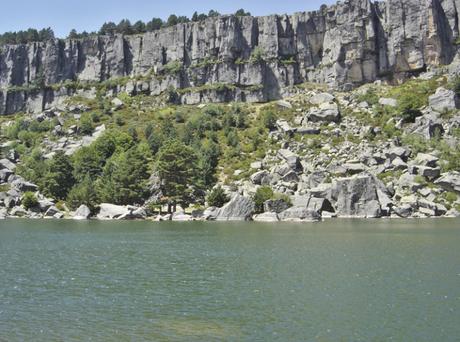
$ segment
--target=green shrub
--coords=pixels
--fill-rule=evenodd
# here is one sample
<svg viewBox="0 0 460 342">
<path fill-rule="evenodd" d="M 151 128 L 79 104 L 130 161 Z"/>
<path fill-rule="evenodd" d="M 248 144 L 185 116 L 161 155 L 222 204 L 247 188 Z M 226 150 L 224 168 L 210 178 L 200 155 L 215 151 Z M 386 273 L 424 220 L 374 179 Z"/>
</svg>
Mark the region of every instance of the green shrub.
<svg viewBox="0 0 460 342">
<path fill-rule="evenodd" d="M 360 102 L 367 102 L 370 106 L 377 105 L 379 102 L 379 96 L 375 88 L 369 88 L 365 93 L 358 96 L 357 101 Z"/>
<path fill-rule="evenodd" d="M 264 203 L 269 200 L 273 198 L 274 194 L 273 190 L 270 187 L 266 186 L 261 186 L 263 187 L 259 187 L 253 197 L 253 200 L 255 204 L 255 212 L 258 213 L 263 213 L 264 209 Z"/>
<path fill-rule="evenodd" d="M 285 194 L 275 193 L 272 199 L 276 200 L 280 200 L 284 202 L 290 206 L 292 206 L 292 202 L 291 198 L 287 195 Z"/>
<path fill-rule="evenodd" d="M 180 72 L 182 68 L 182 64 L 180 61 L 176 60 L 177 61 L 172 61 L 168 63 L 164 66 L 164 69 L 165 73 L 172 75 L 176 74 Z"/>
<path fill-rule="evenodd" d="M 452 192 L 446 192 L 443 196 L 446 201 L 450 204 L 452 204 L 457 201 L 458 197 L 458 195 L 456 193 Z"/>
<path fill-rule="evenodd" d="M 37 207 L 39 203 L 37 198 L 33 192 L 25 192 L 22 198 L 22 204 L 25 209 L 29 210 L 29 209 Z"/>
<path fill-rule="evenodd" d="M 84 135 L 90 135 L 92 134 L 94 129 L 93 126 L 93 121 L 90 115 L 88 114 L 83 114 L 80 119 L 79 126 L 79 132 Z"/>
<path fill-rule="evenodd" d="M 229 197 L 222 188 L 220 185 L 209 192 L 208 196 L 207 196 L 206 200 L 209 206 L 213 207 L 217 207 L 219 208 L 224 206 L 230 199 Z"/>
<path fill-rule="evenodd" d="M 460 96 L 460 77 L 457 76 L 450 82 L 449 87 L 452 90 L 458 95 L 456 96 Z"/>
<path fill-rule="evenodd" d="M 271 131 L 275 129 L 276 127 L 277 116 L 276 115 L 273 110 L 267 110 L 262 113 L 262 120 L 264 127 L 270 130 Z"/>
<path fill-rule="evenodd" d="M 413 93 L 409 92 L 405 92 L 399 97 L 397 110 L 403 119 L 405 123 L 414 122 L 415 118 L 422 115 L 420 109 L 423 105 L 423 101 L 418 94 Z"/>
<path fill-rule="evenodd" d="M 257 46 L 256 46 L 252 52 L 250 57 L 249 62 L 252 64 L 259 64 L 263 62 L 265 57 L 264 58 L 265 54 L 264 51 L 261 47 Z"/>
<path fill-rule="evenodd" d="M 115 119 L 116 124 L 121 127 L 122 126 L 125 124 L 125 120 L 124 119 L 121 115 L 117 115 Z"/>
</svg>

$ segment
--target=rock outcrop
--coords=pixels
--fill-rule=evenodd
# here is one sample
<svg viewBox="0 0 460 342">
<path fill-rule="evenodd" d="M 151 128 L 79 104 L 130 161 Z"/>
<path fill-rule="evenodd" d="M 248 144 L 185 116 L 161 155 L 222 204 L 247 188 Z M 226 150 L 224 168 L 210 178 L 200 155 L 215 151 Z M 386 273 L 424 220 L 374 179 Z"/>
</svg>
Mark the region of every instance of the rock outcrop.
<svg viewBox="0 0 460 342">
<path fill-rule="evenodd" d="M 456 53 L 455 41 L 459 34 L 459 0 L 388 0 L 384 2 L 375 2 L 368 0 L 347 0 L 313 12 L 255 17 L 219 16 L 200 22 L 191 22 L 140 35 L 124 36 L 120 35 L 91 37 L 79 40 L 67 39 L 21 45 L 7 45 L 0 48 L 0 115 L 23 111 L 39 111 L 61 102 L 64 97 L 77 93 L 86 93 L 85 89 L 78 89 L 78 84 L 87 83 L 86 88 L 93 84 L 108 80 L 120 80 L 109 84 L 111 91 L 157 95 L 171 88 L 181 89 L 176 100 L 186 104 L 205 102 L 241 101 L 258 102 L 281 98 L 286 87 L 304 82 L 318 82 L 344 88 L 384 78 L 401 79 L 432 66 L 446 65 L 452 62 Z"/>
<path fill-rule="evenodd" d="M 254 213 L 255 207 L 254 202 L 249 198 L 239 195 L 234 195 L 230 202 L 221 208 L 216 212 L 215 220 L 220 221 L 246 221 L 251 219 Z"/>
</svg>

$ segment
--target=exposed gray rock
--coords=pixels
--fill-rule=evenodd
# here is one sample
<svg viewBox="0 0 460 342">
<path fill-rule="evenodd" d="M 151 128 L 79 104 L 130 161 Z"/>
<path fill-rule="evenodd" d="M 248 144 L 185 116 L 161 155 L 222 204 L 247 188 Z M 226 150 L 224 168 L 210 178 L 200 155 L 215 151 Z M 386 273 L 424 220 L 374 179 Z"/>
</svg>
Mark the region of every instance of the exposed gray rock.
<svg viewBox="0 0 460 342">
<path fill-rule="evenodd" d="M 411 152 L 408 148 L 404 147 L 393 147 L 385 153 L 388 159 L 389 158 L 392 162 L 395 158 L 399 158 L 404 161 L 408 161 L 407 160 L 411 154 Z"/>
<path fill-rule="evenodd" d="M 185 213 L 181 212 L 176 212 L 178 213 L 173 213 L 171 219 L 173 221 L 182 222 L 193 221 L 193 217 L 190 215 L 186 215 Z"/>
<path fill-rule="evenodd" d="M 299 158 L 296 154 L 289 150 L 285 149 L 280 149 L 278 152 L 278 156 L 286 161 L 290 168 L 294 169 L 294 170 L 298 168 L 300 165 Z"/>
<path fill-rule="evenodd" d="M 125 206 L 113 205 L 115 204 L 102 203 L 100 206 L 100 211 L 98 215 L 97 214 L 97 218 L 101 220 L 114 219 L 120 219 L 121 217 L 125 217 L 130 214 L 130 210 L 126 207 Z"/>
<path fill-rule="evenodd" d="M 252 219 L 256 222 L 278 222 L 279 220 L 278 214 L 274 212 L 267 212 L 262 214 L 256 215 Z"/>
<path fill-rule="evenodd" d="M 209 207 L 204 211 L 202 216 L 204 220 L 213 221 L 217 219 L 219 212 L 220 209 L 216 207 Z"/>
<path fill-rule="evenodd" d="M 26 181 L 20 177 L 18 177 L 13 181 L 11 182 L 11 186 L 18 190 L 22 192 L 26 192 L 31 191 L 29 192 L 34 192 L 38 190 L 38 186 L 32 183 Z"/>
<path fill-rule="evenodd" d="M 335 208 L 338 217 L 352 217 L 375 218 L 380 217 L 382 214 L 381 206 L 378 200 L 377 191 L 377 185 L 375 179 L 371 176 L 364 175 L 347 178 L 336 179 L 332 185 L 332 198 L 335 202 Z"/>
<path fill-rule="evenodd" d="M 73 219 L 76 220 L 85 220 L 89 219 L 91 215 L 91 211 L 87 206 L 83 204 L 77 209 L 73 216 Z"/>
<path fill-rule="evenodd" d="M 410 131 L 412 133 L 420 135 L 428 140 L 437 136 L 442 136 L 445 132 L 442 124 L 442 120 L 438 117 L 432 113 L 430 113 L 417 118 L 416 118 L 415 122 L 412 127 Z"/>
<path fill-rule="evenodd" d="M 296 130 L 285 120 L 277 120 L 276 123 L 276 125 L 280 131 L 287 134 L 291 134 L 295 132 Z"/>
<path fill-rule="evenodd" d="M 430 180 L 433 180 L 439 177 L 441 173 L 441 169 L 439 167 L 435 168 L 424 166 L 416 165 L 414 165 L 409 168 L 409 172 L 412 174 L 419 175 L 423 176 Z"/>
<path fill-rule="evenodd" d="M 42 211 L 40 212 L 47 212 L 48 209 L 54 206 L 55 202 L 50 199 L 44 198 L 38 200 L 40 210 Z M 50 215 L 48 216 L 53 216 L 54 214 Z"/>
<path fill-rule="evenodd" d="M 292 104 L 287 101 L 283 100 L 279 100 L 278 102 L 277 100 L 277 105 L 284 108 L 291 109 L 292 109 Z"/>
<path fill-rule="evenodd" d="M 308 112 L 307 116 L 307 120 L 313 122 L 338 122 L 340 119 L 340 114 L 339 109 L 336 103 L 323 103 L 317 108 L 313 108 Z"/>
<path fill-rule="evenodd" d="M 398 216 L 402 218 L 408 218 L 412 215 L 413 211 L 413 207 L 409 204 L 403 204 L 403 205 L 393 208 L 394 213 Z"/>
<path fill-rule="evenodd" d="M 14 171 L 16 169 L 16 165 L 14 163 L 7 159 L 1 159 L 0 162 L 0 169 L 5 169 L 10 171 Z"/>
<path fill-rule="evenodd" d="M 260 185 L 266 185 L 270 183 L 271 176 L 269 172 L 265 170 L 263 170 L 253 174 L 250 178 L 253 183 L 253 184 Z"/>
<path fill-rule="evenodd" d="M 321 220 L 321 216 L 319 212 L 314 210 L 307 209 L 306 207 L 292 207 L 282 212 L 278 215 L 280 220 L 284 222 L 316 222 Z"/>
<path fill-rule="evenodd" d="M 48 209 L 45 213 L 44 217 L 51 218 L 57 218 L 56 214 L 57 214 L 61 213 L 59 209 L 58 209 L 54 206 L 52 206 L 48 208 Z"/>
<path fill-rule="evenodd" d="M 114 110 L 119 110 L 122 106 L 123 108 L 124 103 L 119 99 L 118 98 L 114 98 L 111 102 L 114 107 Z"/>
<path fill-rule="evenodd" d="M 132 210 L 130 214 L 130 218 L 133 219 L 139 219 L 141 220 L 147 218 L 147 215 L 148 217 L 146 210 L 142 207 L 138 207 L 140 208 L 134 208 L 130 209 Z"/>
<path fill-rule="evenodd" d="M 246 197 L 239 195 L 234 195 L 230 202 L 220 209 L 218 211 L 217 215 L 216 220 L 221 221 L 245 221 L 250 220 L 254 213 L 255 207 L 254 202 L 250 199 Z"/>
<path fill-rule="evenodd" d="M 8 180 L 8 178 L 14 173 L 11 170 L 7 169 L 3 169 L 1 170 L 0 171 L 0 182 L 6 183 Z"/>
<path fill-rule="evenodd" d="M 439 158 L 430 154 L 420 153 L 419 153 L 414 160 L 415 164 L 429 167 L 436 167 L 439 160 Z"/>
<path fill-rule="evenodd" d="M 296 133 L 303 135 L 317 135 L 321 133 L 321 129 L 320 128 L 308 127 L 299 127 L 296 129 Z"/>
<path fill-rule="evenodd" d="M 458 172 L 450 172 L 442 175 L 442 177 L 435 181 L 435 184 L 439 186 L 448 191 L 452 191 L 455 192 L 460 193 L 460 173 Z"/>
<path fill-rule="evenodd" d="M 314 105 L 320 105 L 324 103 L 329 103 L 334 101 L 335 99 L 335 98 L 332 94 L 328 93 L 320 93 L 315 95 L 310 99 L 310 103 Z"/>
<path fill-rule="evenodd" d="M 309 198 L 307 207 L 309 210 L 316 211 L 322 214 L 324 212 L 335 213 L 335 210 L 329 200 L 325 198 L 319 198 L 311 197 Z"/>
<path fill-rule="evenodd" d="M 139 35 L 125 36 L 121 35 L 90 37 L 79 40 L 70 39 L 2 46 L 0 50 L 0 114 L 24 111 L 39 112 L 51 107 L 64 106 L 65 97 L 76 93 L 91 98 L 95 98 L 95 91 L 60 87 L 47 88 L 43 90 L 25 89 L 37 82 L 43 72 L 46 84 L 55 85 L 70 80 L 98 82 L 129 76 L 148 76 L 152 71 L 158 76 L 146 81 L 129 80 L 126 84 L 113 86 L 112 93 L 124 91 L 130 94 L 140 93 L 157 95 L 171 87 L 192 89 L 181 96 L 182 103 L 196 103 L 214 101 L 256 101 L 279 100 L 286 87 L 305 82 L 318 82 L 345 89 L 392 74 L 397 81 L 429 67 L 450 64 L 456 54 L 453 43 L 458 35 L 458 0 L 428 1 L 412 0 L 400 1 L 392 0 L 374 3 L 368 0 L 351 0 L 324 7 L 315 12 L 259 17 L 222 16 L 209 18 L 205 21 L 184 23 Z M 261 63 L 247 63 L 255 47 L 263 49 L 265 62 Z M 193 86 L 227 84 L 234 86 L 194 91 Z M 180 64 L 177 72 L 169 72 L 165 66 L 172 62 Z M 212 55 L 217 62 L 210 65 L 202 62 Z M 293 57 L 293 63 L 282 63 L 288 57 Z M 237 59 L 243 63 L 234 63 Z"/>
<path fill-rule="evenodd" d="M 458 99 L 454 91 L 450 90 L 441 87 L 436 90 L 436 93 L 429 97 L 429 104 L 432 109 L 441 113 L 447 111 L 454 110 L 458 108 Z"/>
</svg>

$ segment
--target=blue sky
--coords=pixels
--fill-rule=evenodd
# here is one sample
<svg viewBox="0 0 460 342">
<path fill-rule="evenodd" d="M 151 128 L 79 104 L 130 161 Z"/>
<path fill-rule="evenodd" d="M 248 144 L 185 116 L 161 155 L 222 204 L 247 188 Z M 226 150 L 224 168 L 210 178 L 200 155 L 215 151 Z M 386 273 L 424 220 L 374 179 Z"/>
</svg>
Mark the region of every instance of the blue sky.
<svg viewBox="0 0 460 342">
<path fill-rule="evenodd" d="M 2 2 L 2 17 L 0 21 L 0 32 L 21 30 L 31 27 L 37 28 L 52 27 L 58 37 L 64 37 L 73 27 L 79 31 L 85 30 L 89 31 L 96 30 L 106 21 L 113 21 L 117 22 L 124 18 L 135 21 L 140 19 L 146 21 L 154 17 L 167 18 L 168 14 L 186 15 L 190 17 L 195 11 L 207 13 L 211 8 L 223 13 L 232 13 L 241 7 L 255 15 L 263 15 L 275 13 L 292 13 L 298 11 L 316 10 L 323 4 L 331 4 L 336 0 L 254 0 L 250 1 L 234 0 L 172 0 L 168 1 L 148 0 L 76 0 L 72 1 L 64 0 L 7 0 Z"/>
</svg>

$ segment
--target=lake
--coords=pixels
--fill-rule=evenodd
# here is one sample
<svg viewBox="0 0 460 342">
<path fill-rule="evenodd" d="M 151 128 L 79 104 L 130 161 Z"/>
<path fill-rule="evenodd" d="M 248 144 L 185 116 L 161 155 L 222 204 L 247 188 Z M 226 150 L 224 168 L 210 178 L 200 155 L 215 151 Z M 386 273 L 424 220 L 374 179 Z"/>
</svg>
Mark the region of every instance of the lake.
<svg viewBox="0 0 460 342">
<path fill-rule="evenodd" d="M 336 220 L 315 224 L 206 223 L 96 222 L 7 220 L 0 222 L 0 341 L 324 341 L 460 341 L 460 221 L 456 219 L 431 220 Z"/>
</svg>

